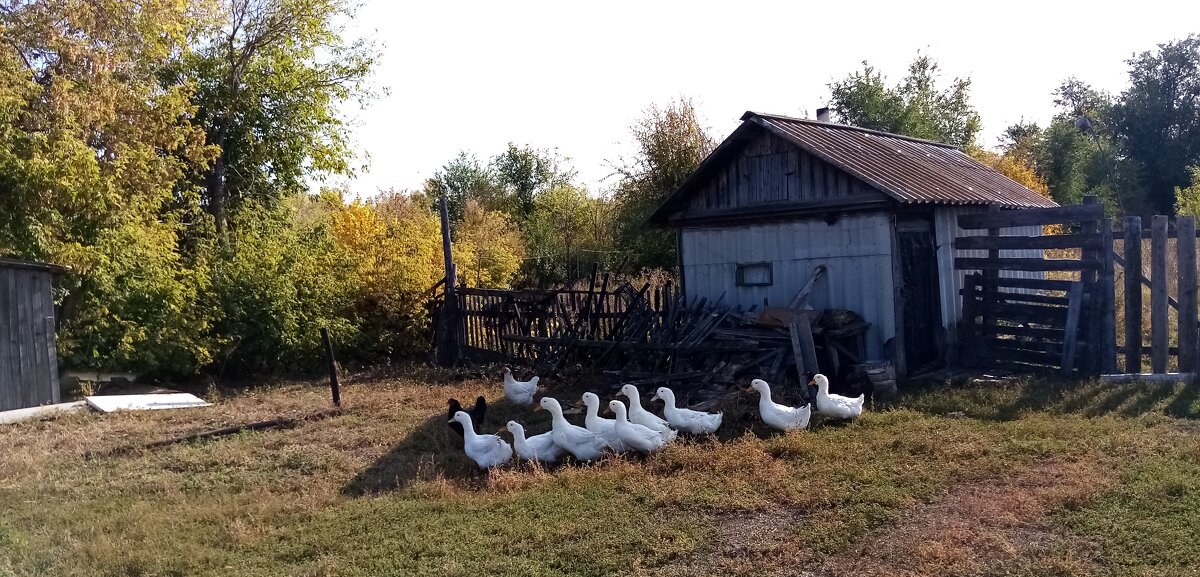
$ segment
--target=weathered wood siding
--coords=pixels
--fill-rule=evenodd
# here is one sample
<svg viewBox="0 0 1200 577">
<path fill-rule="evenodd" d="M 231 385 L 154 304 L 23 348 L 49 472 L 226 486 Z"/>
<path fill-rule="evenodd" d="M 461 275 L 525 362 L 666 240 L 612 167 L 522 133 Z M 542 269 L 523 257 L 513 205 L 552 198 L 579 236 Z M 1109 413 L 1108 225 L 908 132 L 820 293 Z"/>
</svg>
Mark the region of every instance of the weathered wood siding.
<svg viewBox="0 0 1200 577">
<path fill-rule="evenodd" d="M 774 203 L 814 201 L 838 198 L 886 198 L 883 194 L 855 177 L 822 161 L 773 134 L 764 131 L 746 143 L 734 157 L 714 172 L 699 185 L 699 190 L 691 197 L 683 216 L 718 212 L 722 210 L 764 206 Z"/>
<path fill-rule="evenodd" d="M 987 257 L 989 252 L 981 250 L 953 250 L 952 245 L 954 238 L 972 236 L 987 235 L 987 230 L 964 230 L 957 227 L 958 215 L 985 212 L 987 208 L 979 206 L 941 206 L 934 209 L 934 220 L 937 249 L 942 317 L 947 333 L 947 344 L 953 344 L 957 336 L 957 324 L 962 315 L 962 292 L 966 271 L 954 271 L 954 257 Z M 1001 229 L 1001 235 L 1041 236 L 1043 232 L 1041 226 L 1027 226 Z M 1000 256 L 1006 258 L 1043 258 L 1043 250 L 1002 250 Z M 1043 279 L 1045 273 L 1028 271 L 1000 271 L 1000 276 L 1006 278 L 1022 278 Z"/>
<path fill-rule="evenodd" d="M 60 393 L 55 338 L 55 314 L 52 296 L 52 273 L 44 270 L 0 265 L 0 410 L 23 408 L 58 402 Z"/>
<path fill-rule="evenodd" d="M 684 288 L 689 299 L 706 297 L 712 300 L 724 297 L 724 303 L 734 303 L 746 308 L 766 302 L 775 306 L 786 306 L 818 265 L 826 265 L 827 272 L 810 293 L 809 303 L 816 308 L 835 308 L 853 310 L 872 324 L 867 335 L 867 352 L 873 359 L 883 358 L 884 342 L 895 335 L 890 215 L 880 212 L 843 216 L 831 225 L 818 218 L 718 228 L 683 228 L 681 238 Z M 773 282 L 768 286 L 738 286 L 736 282 L 737 264 L 771 262 Z"/>
</svg>

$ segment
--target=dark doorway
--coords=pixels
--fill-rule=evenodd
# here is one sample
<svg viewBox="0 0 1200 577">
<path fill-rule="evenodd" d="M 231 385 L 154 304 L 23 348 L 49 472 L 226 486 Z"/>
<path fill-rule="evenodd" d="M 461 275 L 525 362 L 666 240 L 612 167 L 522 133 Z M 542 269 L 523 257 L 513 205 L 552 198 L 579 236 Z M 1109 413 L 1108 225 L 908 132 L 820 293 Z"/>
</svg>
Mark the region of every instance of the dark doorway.
<svg viewBox="0 0 1200 577">
<path fill-rule="evenodd" d="M 901 300 L 904 353 L 907 369 L 910 373 L 939 359 L 940 355 L 941 318 L 938 296 L 938 272 L 935 243 L 932 223 L 926 219 L 913 220 L 899 219 L 897 225 L 897 242 L 900 259 L 901 275 L 898 296 Z"/>
</svg>

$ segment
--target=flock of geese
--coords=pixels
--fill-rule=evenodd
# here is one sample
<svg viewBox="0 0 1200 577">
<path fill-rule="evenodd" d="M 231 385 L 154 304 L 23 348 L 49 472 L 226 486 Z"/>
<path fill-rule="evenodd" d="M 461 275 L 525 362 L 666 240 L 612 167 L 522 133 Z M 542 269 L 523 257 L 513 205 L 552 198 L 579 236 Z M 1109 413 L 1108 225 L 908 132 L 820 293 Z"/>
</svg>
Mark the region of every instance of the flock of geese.
<svg viewBox="0 0 1200 577">
<path fill-rule="evenodd" d="M 487 469 L 507 463 L 513 459 L 514 453 L 521 459 L 552 464 L 569 454 L 579 461 L 592 461 L 611 451 L 617 453 L 634 452 L 644 454 L 657 452 L 676 439 L 681 432 L 693 435 L 713 434 L 722 425 L 723 413 L 709 413 L 678 407 L 672 389 L 659 387 L 650 401 L 664 401 L 662 418 L 642 406 L 640 393 L 634 385 L 625 384 L 618 394 L 627 398 L 628 406 L 615 398 L 606 405 L 616 418 L 600 417 L 601 400 L 595 393 L 583 393 L 581 401 L 585 409 L 584 427 L 568 422 L 558 399 L 542 396 L 534 410 L 547 410 L 552 416 L 551 431 L 527 437 L 524 427 L 516 421 L 510 421 L 499 430 L 509 432 L 513 438 L 512 445 L 497 434 L 477 434 L 474 424 L 482 421 L 486 408 L 485 398 L 479 397 L 474 408 L 468 411 L 462 408 L 457 400 L 449 399 L 450 427 L 463 436 L 464 451 L 480 468 Z M 782 430 L 795 430 L 808 428 L 813 405 L 794 407 L 773 402 L 769 385 L 761 379 L 754 379 L 747 390 L 759 393 L 758 413 L 763 422 L 770 427 Z M 864 395 L 853 398 L 829 393 L 829 381 L 824 375 L 818 374 L 812 378 L 818 389 L 815 401 L 817 411 L 832 419 L 853 419 L 863 412 Z M 505 398 L 517 405 L 533 405 L 539 379 L 535 376 L 528 381 L 517 381 L 507 367 L 503 369 Z"/>
</svg>

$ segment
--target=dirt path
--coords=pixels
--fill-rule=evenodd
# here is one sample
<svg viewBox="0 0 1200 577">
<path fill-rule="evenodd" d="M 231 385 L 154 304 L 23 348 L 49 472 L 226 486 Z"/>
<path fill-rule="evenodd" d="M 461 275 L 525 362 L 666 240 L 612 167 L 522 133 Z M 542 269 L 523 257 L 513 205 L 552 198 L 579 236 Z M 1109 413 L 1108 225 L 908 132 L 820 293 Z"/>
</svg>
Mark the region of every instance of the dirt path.
<svg viewBox="0 0 1200 577">
<path fill-rule="evenodd" d="M 1054 568 L 1069 574 L 1088 574 L 1088 545 L 1055 532 L 1046 516 L 1051 510 L 1079 503 L 1114 483 L 1111 473 L 1098 463 L 1052 460 L 1034 466 L 1015 476 L 955 486 L 941 498 L 908 511 L 897 522 L 862 537 L 842 553 L 822 559 L 796 546 L 803 541 L 793 533 L 802 516 L 755 513 L 732 515 L 718 521 L 712 549 L 664 572 L 671 575 L 789 575 L 801 577 L 914 577 L 995 574 L 1014 568 Z"/>
</svg>

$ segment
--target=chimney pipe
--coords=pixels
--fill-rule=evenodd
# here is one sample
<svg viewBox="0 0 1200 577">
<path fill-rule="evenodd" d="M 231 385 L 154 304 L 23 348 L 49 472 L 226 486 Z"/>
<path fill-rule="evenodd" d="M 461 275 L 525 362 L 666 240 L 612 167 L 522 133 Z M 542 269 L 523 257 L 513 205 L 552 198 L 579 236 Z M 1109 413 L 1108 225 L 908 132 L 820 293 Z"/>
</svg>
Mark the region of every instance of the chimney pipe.
<svg viewBox="0 0 1200 577">
<path fill-rule="evenodd" d="M 821 122 L 831 122 L 830 117 L 830 109 L 827 107 L 821 107 L 816 110 L 817 120 Z"/>
</svg>

